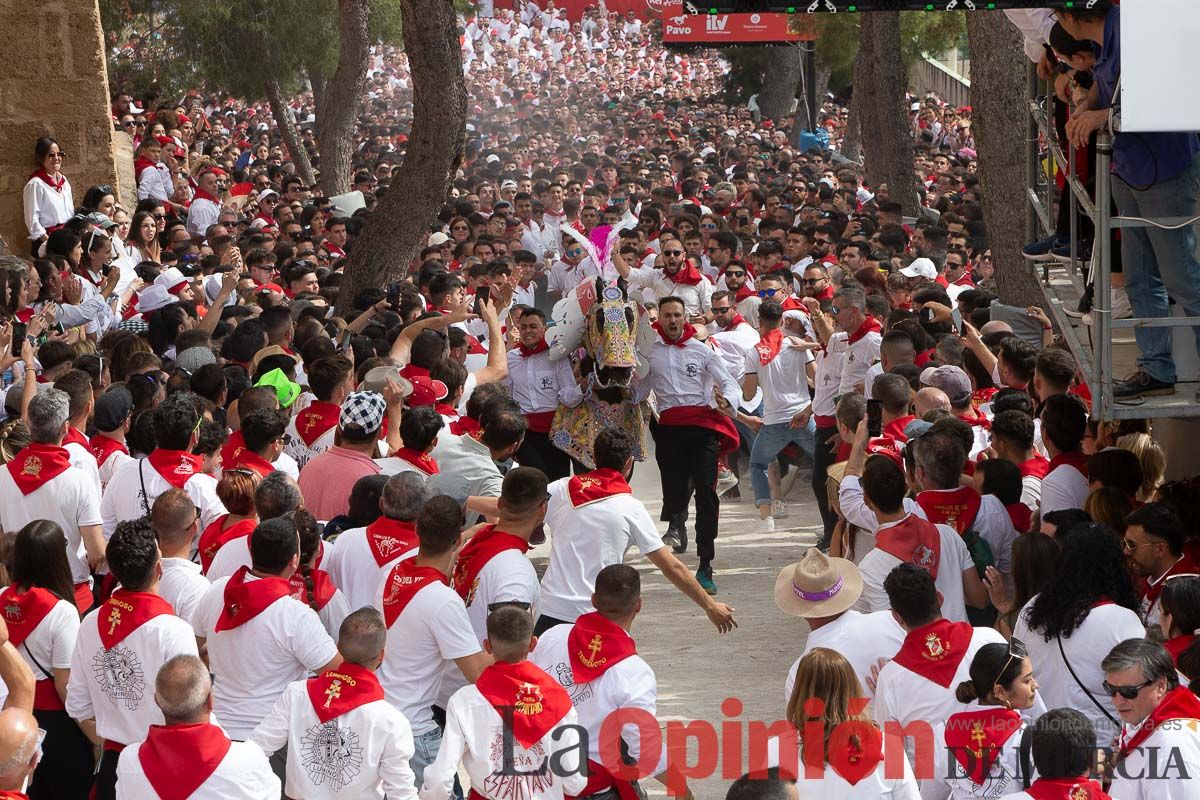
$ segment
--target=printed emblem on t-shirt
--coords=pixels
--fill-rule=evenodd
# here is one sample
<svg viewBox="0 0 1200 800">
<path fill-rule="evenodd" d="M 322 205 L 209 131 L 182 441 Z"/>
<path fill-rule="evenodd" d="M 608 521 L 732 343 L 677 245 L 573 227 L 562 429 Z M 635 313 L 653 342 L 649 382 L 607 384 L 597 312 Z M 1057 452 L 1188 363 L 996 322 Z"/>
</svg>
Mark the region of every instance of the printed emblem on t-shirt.
<svg viewBox="0 0 1200 800">
<path fill-rule="evenodd" d="M 309 727 L 301 741 L 301 762 L 311 782 L 318 786 L 327 785 L 335 791 L 340 790 L 354 781 L 362 770 L 363 756 L 358 734 L 349 728 L 340 727 L 336 718 L 324 723 Z"/>
<path fill-rule="evenodd" d="M 146 677 L 140 660 L 134 651 L 123 645 L 119 644 L 111 649 L 100 648 L 93 657 L 92 662 L 93 675 L 101 692 L 115 706 L 122 706 L 129 711 L 136 711 L 143 699 L 147 684 Z"/>
</svg>

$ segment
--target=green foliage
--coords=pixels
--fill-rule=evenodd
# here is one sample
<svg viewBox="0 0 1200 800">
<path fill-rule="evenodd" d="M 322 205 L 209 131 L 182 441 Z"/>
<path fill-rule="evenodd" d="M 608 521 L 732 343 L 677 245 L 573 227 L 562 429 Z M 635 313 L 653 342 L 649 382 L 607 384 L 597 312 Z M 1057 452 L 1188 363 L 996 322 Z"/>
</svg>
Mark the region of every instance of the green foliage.
<svg viewBox="0 0 1200 800">
<path fill-rule="evenodd" d="M 948 49 L 965 46 L 966 39 L 965 12 L 901 12 L 901 39 L 902 69 L 906 75 L 915 62 L 924 54 L 940 53 Z M 851 14 L 818 14 L 818 36 L 816 44 L 816 56 L 820 66 L 831 70 L 830 91 L 836 91 L 851 86 L 853 76 L 853 64 L 858 48 L 858 16 Z"/>
</svg>

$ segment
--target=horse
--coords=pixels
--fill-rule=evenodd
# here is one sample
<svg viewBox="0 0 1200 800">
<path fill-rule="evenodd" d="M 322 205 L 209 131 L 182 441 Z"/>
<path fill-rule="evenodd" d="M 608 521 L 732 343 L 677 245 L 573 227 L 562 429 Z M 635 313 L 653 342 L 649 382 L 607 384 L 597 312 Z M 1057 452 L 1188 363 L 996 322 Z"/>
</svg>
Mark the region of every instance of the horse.
<svg viewBox="0 0 1200 800">
<path fill-rule="evenodd" d="M 571 330 L 571 335 L 557 341 L 560 357 L 571 343 L 581 344 L 586 354 L 579 363 L 580 374 L 589 380 L 583 402 L 573 409 L 560 404 L 551 427 L 550 440 L 555 446 L 590 469 L 595 469 L 593 446 L 596 437 L 603 429 L 615 427 L 627 430 L 636 440 L 635 460 L 644 460 L 646 449 L 645 418 L 641 404 L 634 401 L 632 383 L 639 370 L 639 337 L 646 328 L 639 325 L 643 309 L 631 299 L 624 278 L 608 280 L 599 277 L 581 284 L 572 295 L 564 298 L 554 309 L 555 320 Z M 587 324 L 569 324 L 568 317 L 577 323 L 580 319 Z"/>
</svg>

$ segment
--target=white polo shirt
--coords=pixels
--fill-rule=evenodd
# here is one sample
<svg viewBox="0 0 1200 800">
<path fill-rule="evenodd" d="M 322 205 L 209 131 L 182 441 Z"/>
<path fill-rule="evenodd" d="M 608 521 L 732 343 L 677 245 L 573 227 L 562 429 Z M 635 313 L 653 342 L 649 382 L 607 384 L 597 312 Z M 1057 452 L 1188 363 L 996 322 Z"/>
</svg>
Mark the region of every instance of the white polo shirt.
<svg viewBox="0 0 1200 800">
<path fill-rule="evenodd" d="M 0 529 L 15 533 L 34 520 L 49 520 L 59 525 L 66 537 L 66 551 L 73 582 L 77 584 L 88 581 L 90 574 L 80 528 L 101 524 L 101 503 L 97 487 L 91 477 L 77 467 L 71 466 L 26 496 L 22 493 L 6 467 L 0 466 Z"/>
<path fill-rule="evenodd" d="M 961 536 L 951 527 L 938 524 L 937 528 L 940 535 L 940 551 L 935 585 L 943 597 L 941 609 L 943 617 L 958 622 L 967 621 L 963 577 L 966 570 L 975 568 L 970 554 Z M 884 588 L 884 581 L 893 569 L 903 562 L 893 555 L 875 547 L 859 562 L 859 570 L 863 578 L 863 592 L 854 608 L 864 612 L 890 610 L 890 603 Z M 897 524 L 901 521 L 880 526 L 875 533 Z"/>
<path fill-rule="evenodd" d="M 209 579 L 202 574 L 200 565 L 187 559 L 177 558 L 163 558 L 161 562 L 162 568 L 162 576 L 159 583 L 159 594 L 172 604 L 177 616 L 193 625 L 193 615 L 201 599 L 211 586 Z"/>
<path fill-rule="evenodd" d="M 105 488 L 100 508 L 105 539 L 110 538 L 118 522 L 137 519 L 145 515 L 159 495 L 174 487 L 157 472 L 145 458 L 124 463 L 115 473 Z M 197 472 L 184 484 L 183 488 L 200 512 L 200 529 L 204 530 L 219 517 L 227 513 L 216 493 L 217 479 L 211 475 Z"/>
<path fill-rule="evenodd" d="M 519 348 L 515 347 L 507 352 L 508 374 L 504 382 L 510 388 L 513 399 L 519 404 L 522 413 L 542 412 L 556 410 L 560 404 L 572 408 L 582 402 L 583 396 L 574 376 L 569 359 L 551 360 L 549 350 L 527 356 L 523 356 Z"/>
<path fill-rule="evenodd" d="M 262 800 L 279 797 L 280 783 L 263 751 L 255 745 L 247 742 L 232 741 L 222 761 L 200 786 L 189 796 L 189 800 Z M 157 800 L 160 796 L 146 776 L 139 757 L 141 741 L 123 751 L 118 759 L 116 795 L 118 800 Z"/>
<path fill-rule="evenodd" d="M 413 557 L 418 553 L 419 547 L 399 547 L 392 553 L 392 557 L 382 565 L 378 563 L 368 543 L 366 528 L 357 528 L 344 531 L 329 545 L 321 565 L 346 598 L 352 610 L 377 604 L 380 584 L 393 566 L 400 561 Z M 416 540 L 415 529 L 411 539 Z"/>
<path fill-rule="evenodd" d="M 894 656 L 904 641 L 905 633 L 888 610 L 866 613 L 851 609 L 835 620 L 810 632 L 800 657 L 792 664 L 785 682 L 785 708 L 791 697 L 800 660 L 813 649 L 818 647 L 831 649 L 842 654 L 852 666 L 867 697 L 874 697 L 875 673 Z"/>
</svg>

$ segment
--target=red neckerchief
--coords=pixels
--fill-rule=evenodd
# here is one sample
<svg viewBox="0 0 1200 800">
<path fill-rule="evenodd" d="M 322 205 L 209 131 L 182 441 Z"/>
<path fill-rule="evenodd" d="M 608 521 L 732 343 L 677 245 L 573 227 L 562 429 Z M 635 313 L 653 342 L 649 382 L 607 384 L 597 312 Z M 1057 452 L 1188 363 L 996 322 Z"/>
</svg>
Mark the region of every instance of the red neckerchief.
<svg viewBox="0 0 1200 800">
<path fill-rule="evenodd" d="M 1025 791 L 1033 800 L 1112 800 L 1111 796 L 1104 792 L 1100 784 L 1084 776 L 1076 778 L 1064 779 L 1054 779 L 1042 778 L 1033 782 Z"/>
<path fill-rule="evenodd" d="M 435 410 L 440 416 L 456 419 L 458 416 L 456 408 L 448 404 L 439 402 L 434 405 Z"/>
<path fill-rule="evenodd" d="M 949 285 L 968 287 L 974 288 L 975 285 L 971 277 L 970 271 L 967 271 L 961 276 Z"/>
<path fill-rule="evenodd" d="M 328 255 L 337 258 L 345 257 L 347 251 L 327 241 L 322 244 Z"/>
<path fill-rule="evenodd" d="M 197 200 L 205 200 L 213 203 L 220 206 L 220 200 L 215 196 L 209 193 L 198 186 L 197 186 L 194 193 L 193 202 Z"/>
<path fill-rule="evenodd" d="M 907 442 L 907 438 L 904 433 L 904 431 L 908 424 L 917 418 L 914 416 L 910 415 L 895 419 L 885 425 L 882 432 L 884 436 L 889 436 L 898 442 Z"/>
<path fill-rule="evenodd" d="M 575 509 L 620 494 L 632 494 L 632 490 L 624 476 L 617 470 L 609 468 L 601 468 L 581 475 L 576 475 L 569 479 L 567 487 L 568 498 Z"/>
<path fill-rule="evenodd" d="M 1191 556 L 1186 553 L 1173 565 L 1154 583 L 1146 582 L 1145 590 L 1143 597 L 1149 609 L 1158 600 L 1169 576 L 1180 574 L 1195 574 L 1200 571 L 1197 564 L 1192 560 Z"/>
<path fill-rule="evenodd" d="M 508 550 L 518 550 L 522 553 L 526 553 L 530 546 L 528 541 L 516 535 L 500 530 L 494 525 L 488 525 L 472 537 L 460 550 L 454 570 L 451 585 L 469 607 L 473 600 L 481 571 L 492 558 Z"/>
<path fill-rule="evenodd" d="M 992 766 L 1001 753 L 1003 746 L 1021 726 L 1022 720 L 1019 712 L 998 706 L 953 714 L 948 718 L 945 728 L 945 744 L 970 780 L 977 786 L 983 786 Z"/>
<path fill-rule="evenodd" d="M 222 464 L 234 464 L 245 448 L 244 436 L 240 430 L 231 434 L 221 450 Z"/>
<path fill-rule="evenodd" d="M 297 433 L 306 446 L 311 448 L 318 439 L 327 432 L 337 426 L 341 410 L 339 405 L 329 402 L 317 401 L 312 403 L 297 415 L 295 425 Z"/>
<path fill-rule="evenodd" d="M 1051 468 L 1051 462 L 1040 454 L 1036 453 L 1032 457 L 1018 465 L 1022 477 L 1034 477 L 1040 480 L 1045 478 Z"/>
<path fill-rule="evenodd" d="M 56 178 L 52 178 L 44 168 L 36 171 L 32 174 L 31 179 L 38 179 L 47 185 L 56 192 L 61 193 L 66 183 L 65 175 L 60 172 Z"/>
<path fill-rule="evenodd" d="M 723 328 L 723 332 L 730 332 L 735 330 L 739 325 L 746 324 L 744 316 L 739 313 L 735 313 L 731 318 L 729 324 Z"/>
<path fill-rule="evenodd" d="M 776 328 L 766 333 L 755 346 L 755 351 L 761 366 L 766 366 L 778 356 L 782 346 L 783 332 L 781 328 Z"/>
<path fill-rule="evenodd" d="M 14 317 L 20 322 L 26 324 L 32 319 L 35 313 L 35 308 L 31 306 L 27 306 L 19 310 L 14 313 Z"/>
<path fill-rule="evenodd" d="M 744 285 L 735 291 L 735 302 L 739 303 L 746 299 L 755 295 L 755 291 L 746 285 Z"/>
<path fill-rule="evenodd" d="M 0 800 L 28 800 L 28 796 L 19 792 L 7 790 L 0 790 Z M 636 794 L 629 800 L 637 800 L 638 796 Z M 621 798 L 621 800 L 625 800 L 625 798 Z"/>
<path fill-rule="evenodd" d="M 174 614 L 174 609 L 168 601 L 159 595 L 145 592 L 133 592 L 118 588 L 97 610 L 96 617 L 99 636 L 104 649 L 110 650 L 135 631 L 142 625 L 159 616 Z"/>
<path fill-rule="evenodd" d="M 209 723 L 178 725 L 151 725 L 145 740 L 138 748 L 138 760 L 147 779 L 161 800 L 185 800 L 193 795 L 218 768 L 231 747 L 231 740 L 220 728 Z"/>
<path fill-rule="evenodd" d="M 929 349 L 915 353 L 914 362 L 915 366 L 924 367 L 932 360 L 935 351 L 934 347 Z"/>
<path fill-rule="evenodd" d="M 1120 749 L 1113 763 L 1118 764 L 1134 750 L 1141 746 L 1163 723 L 1172 720 L 1200 720 L 1200 699 L 1194 693 L 1184 686 L 1178 686 L 1166 694 L 1162 701 L 1140 725 L 1133 732 L 1131 737 L 1125 742 L 1125 735 L 1128 731 L 1122 732 Z"/>
<path fill-rule="evenodd" d="M 971 416 L 961 415 L 956 415 L 956 418 L 974 427 L 980 427 L 986 430 L 990 430 L 991 424 L 990 420 L 973 405 L 970 410 Z"/>
<path fill-rule="evenodd" d="M 636 645 L 629 633 L 597 612 L 591 612 L 578 617 L 567 637 L 568 657 L 574 679 L 577 684 L 590 682 L 603 675 L 606 671 L 627 658 L 636 655 Z"/>
<path fill-rule="evenodd" d="M 17 591 L 16 587 L 10 585 L 0 592 L 0 613 L 8 627 L 10 641 L 14 647 L 19 647 L 56 605 L 59 598 L 49 590 L 39 587 L 34 587 L 23 593 Z"/>
<path fill-rule="evenodd" d="M 29 495 L 65 471 L 70 467 L 70 454 L 65 448 L 48 444 L 31 443 L 19 452 L 6 466 L 14 482 L 23 495 Z"/>
<path fill-rule="evenodd" d="M 514 737 L 524 748 L 530 748 L 552 730 L 572 708 L 572 702 L 565 689 L 544 671 L 529 661 L 510 663 L 498 661 L 489 666 L 480 674 L 475 683 L 476 688 L 488 703 L 504 718 L 506 709 L 512 709 L 512 729 Z"/>
<path fill-rule="evenodd" d="M 518 345 L 518 350 L 522 357 L 525 358 L 547 351 L 550 347 L 543 336 L 533 347 L 528 347 L 522 343 Z"/>
<path fill-rule="evenodd" d="M 223 464 L 223 469 L 233 469 L 244 468 L 255 472 L 264 478 L 271 474 L 276 469 L 272 463 L 249 449 L 243 447 L 231 464 Z"/>
<path fill-rule="evenodd" d="M 223 607 L 214 629 L 216 633 L 234 629 L 253 619 L 277 601 L 292 594 L 292 587 L 287 579 L 280 577 L 269 577 L 248 581 L 249 567 L 243 565 L 229 580 L 223 591 Z"/>
<path fill-rule="evenodd" d="M 206 574 L 215 556 L 224 545 L 236 539 L 250 535 L 257 526 L 257 519 L 248 519 L 242 520 L 226 528 L 225 524 L 230 515 L 226 514 L 217 519 L 204 530 L 198 541 L 198 553 L 201 561 L 202 573 Z"/>
<path fill-rule="evenodd" d="M 435 568 L 424 566 L 417 566 L 414 558 L 398 563 L 389 573 L 383 598 L 383 608 L 386 626 L 390 628 L 416 594 L 428 585 L 435 583 L 449 584 L 448 577 Z"/>
<path fill-rule="evenodd" d="M 64 448 L 69 443 L 74 443 L 79 445 L 90 453 L 90 444 L 86 436 L 77 429 L 72 426 L 68 426 L 67 432 L 63 439 L 62 444 Z"/>
<path fill-rule="evenodd" d="M 1029 531 L 1032 521 L 1032 510 L 1029 506 L 1019 501 L 1014 503 L 1005 504 L 1005 508 L 1009 515 L 1015 529 L 1019 533 L 1025 533 Z"/>
<path fill-rule="evenodd" d="M 781 303 L 781 308 L 784 312 L 795 311 L 800 312 L 807 316 L 810 316 L 808 309 L 800 300 L 792 296 L 787 296 Z"/>
<path fill-rule="evenodd" d="M 314 711 L 320 723 L 324 724 L 361 706 L 384 699 L 384 691 L 374 672 L 360 665 L 344 661 L 336 670 L 328 670 L 317 676 L 306 681 L 306 690 Z"/>
<path fill-rule="evenodd" d="M 449 425 L 449 429 L 452 434 L 460 436 L 469 434 L 472 432 L 481 430 L 481 425 L 476 419 L 463 415 Z"/>
<path fill-rule="evenodd" d="M 1179 657 L 1190 647 L 1197 637 L 1193 634 L 1186 634 L 1168 640 L 1163 643 L 1164 647 L 1169 651 L 1175 664 L 1178 665 Z"/>
<path fill-rule="evenodd" d="M 850 334 L 848 340 L 848 345 L 852 345 L 865 337 L 870 333 L 878 333 L 882 331 L 882 327 L 879 322 L 873 317 L 868 315 L 865 320 L 854 333 Z"/>
<path fill-rule="evenodd" d="M 669 274 L 664 271 L 664 276 L 676 285 L 696 286 L 703 280 L 703 276 L 690 261 L 690 259 L 685 259 L 684 264 L 674 275 Z"/>
<path fill-rule="evenodd" d="M 914 514 L 910 514 L 896 525 L 878 528 L 876 536 L 876 547 L 906 563 L 910 563 L 925 570 L 936 580 L 940 556 L 940 534 L 936 526 Z"/>
<path fill-rule="evenodd" d="M 165 480 L 176 488 L 182 489 L 193 476 L 203 472 L 203 457 L 179 450 L 169 450 L 160 448 L 151 452 L 147 458 L 152 468 Z"/>
<path fill-rule="evenodd" d="M 98 466 L 102 466 L 115 452 L 129 453 L 125 444 L 99 432 L 88 441 L 88 448 L 97 462 Z"/>
<path fill-rule="evenodd" d="M 1060 466 L 1065 465 L 1069 466 L 1077 470 L 1086 480 L 1088 477 L 1088 462 L 1090 457 L 1081 451 L 1062 452 L 1049 461 L 1049 466 L 1048 473 L 1053 471 Z"/>
<path fill-rule="evenodd" d="M 428 476 L 434 475 L 439 473 L 439 468 L 435 459 L 427 453 L 422 452 L 406 447 L 402 447 L 395 451 L 392 455 L 418 468 L 419 471 Z"/>
<path fill-rule="evenodd" d="M 982 502 L 980 494 L 972 487 L 965 486 L 951 491 L 924 491 L 917 494 L 916 501 L 924 511 L 928 520 L 935 524 L 945 524 L 955 529 L 960 535 L 969 530 L 974 523 Z"/>
<path fill-rule="evenodd" d="M 312 585 L 312 601 L 317 611 L 322 610 L 336 594 L 337 589 L 328 573 L 323 570 L 313 568 L 307 573 Z M 292 596 L 305 605 L 309 605 L 309 591 L 305 577 L 298 569 L 288 580 L 292 590 Z"/>
<path fill-rule="evenodd" d="M 378 566 L 383 567 L 419 544 L 414 523 L 381 516 L 365 528 L 366 539 L 370 550 Z"/>
<path fill-rule="evenodd" d="M 828 285 L 816 295 L 809 295 L 819 301 L 823 300 L 830 301 L 833 299 L 834 291 L 832 284 Z"/>
<path fill-rule="evenodd" d="M 932 623 L 909 631 L 900 649 L 893 658 L 894 662 L 922 677 L 945 688 L 949 688 L 959 665 L 965 656 L 971 641 L 973 629 L 968 622 L 955 622 L 942 618 Z"/>
<path fill-rule="evenodd" d="M 972 394 L 972 404 L 977 409 L 982 405 L 991 401 L 994 396 L 999 390 L 994 387 L 986 387 L 988 388 L 976 389 Z"/>
<path fill-rule="evenodd" d="M 684 324 L 682 333 L 678 339 L 673 341 L 668 339 L 660 323 L 654 322 L 651 326 L 659 335 L 663 343 L 672 346 L 681 348 L 685 347 L 687 341 L 695 336 L 696 330 L 692 324 L 688 323 Z"/>
<path fill-rule="evenodd" d="M 149 159 L 143 157 L 139 157 L 134 161 L 135 173 L 135 182 L 140 182 L 141 174 L 147 169 L 157 169 L 157 163 Z"/>
</svg>

